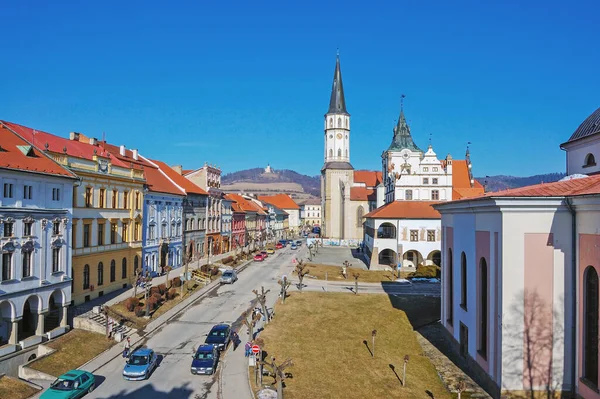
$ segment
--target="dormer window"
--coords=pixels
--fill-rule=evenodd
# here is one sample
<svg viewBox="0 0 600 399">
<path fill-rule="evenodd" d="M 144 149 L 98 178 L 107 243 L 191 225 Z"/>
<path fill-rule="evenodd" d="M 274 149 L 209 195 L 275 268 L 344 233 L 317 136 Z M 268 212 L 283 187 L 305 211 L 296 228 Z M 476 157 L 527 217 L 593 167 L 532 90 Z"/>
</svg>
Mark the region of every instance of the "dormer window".
<svg viewBox="0 0 600 399">
<path fill-rule="evenodd" d="M 586 155 L 585 162 L 583 168 L 596 166 L 595 158 L 593 154 L 590 153 Z"/>
</svg>

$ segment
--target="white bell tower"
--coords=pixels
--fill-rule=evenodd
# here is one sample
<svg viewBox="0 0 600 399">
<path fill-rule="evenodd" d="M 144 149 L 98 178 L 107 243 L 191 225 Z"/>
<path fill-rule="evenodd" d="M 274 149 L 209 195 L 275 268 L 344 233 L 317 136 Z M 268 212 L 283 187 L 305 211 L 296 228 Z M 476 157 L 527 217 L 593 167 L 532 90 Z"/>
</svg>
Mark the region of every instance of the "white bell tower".
<svg viewBox="0 0 600 399">
<path fill-rule="evenodd" d="M 327 114 L 325 114 L 324 129 L 325 136 L 324 137 L 324 160 L 326 164 L 330 162 L 350 162 L 350 115 L 346 109 L 340 65 L 339 53 L 338 52 L 336 63 L 329 108 Z"/>
</svg>

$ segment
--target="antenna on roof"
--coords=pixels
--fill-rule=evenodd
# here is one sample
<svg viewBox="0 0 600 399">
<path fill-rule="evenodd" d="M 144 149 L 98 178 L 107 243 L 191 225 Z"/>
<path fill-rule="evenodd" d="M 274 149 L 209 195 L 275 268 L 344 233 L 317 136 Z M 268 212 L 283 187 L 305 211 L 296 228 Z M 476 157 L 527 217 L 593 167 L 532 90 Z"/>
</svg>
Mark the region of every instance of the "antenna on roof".
<svg viewBox="0 0 600 399">
<path fill-rule="evenodd" d="M 105 132 L 103 130 L 102 137 L 102 141 L 105 142 L 106 142 L 105 136 Z"/>
<path fill-rule="evenodd" d="M 431 146 L 432 140 L 432 133 L 429 133 L 429 146 Z"/>
<path fill-rule="evenodd" d="M 401 112 L 403 109 L 403 101 L 406 96 L 405 94 L 401 94 Z"/>
</svg>

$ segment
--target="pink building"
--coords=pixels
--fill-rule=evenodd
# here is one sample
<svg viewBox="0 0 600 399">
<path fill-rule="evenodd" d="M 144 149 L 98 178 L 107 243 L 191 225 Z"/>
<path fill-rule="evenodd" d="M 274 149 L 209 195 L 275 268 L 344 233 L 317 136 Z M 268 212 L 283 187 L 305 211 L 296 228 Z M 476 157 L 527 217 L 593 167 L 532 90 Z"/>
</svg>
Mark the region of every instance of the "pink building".
<svg viewBox="0 0 600 399">
<path fill-rule="evenodd" d="M 434 205 L 442 216 L 442 323 L 455 340 L 461 352 L 474 366 L 487 375 L 495 388 L 494 397 L 505 391 L 576 392 L 583 398 L 600 399 L 598 343 L 599 308 L 598 277 L 600 269 L 600 176 L 595 157 L 600 155 L 600 108 L 584 121 L 567 142 L 560 146 L 567 151 L 567 170 L 570 176 L 562 181 L 485 194 L 484 196 Z"/>
</svg>

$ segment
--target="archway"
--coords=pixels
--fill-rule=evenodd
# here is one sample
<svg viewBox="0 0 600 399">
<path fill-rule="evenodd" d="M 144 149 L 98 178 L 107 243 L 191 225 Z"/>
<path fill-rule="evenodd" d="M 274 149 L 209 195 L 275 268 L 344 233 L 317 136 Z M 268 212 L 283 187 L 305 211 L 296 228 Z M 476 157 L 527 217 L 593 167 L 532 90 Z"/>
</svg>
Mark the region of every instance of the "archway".
<svg viewBox="0 0 600 399">
<path fill-rule="evenodd" d="M 42 327 L 43 327 L 43 318 L 37 318 L 42 309 L 42 302 L 39 296 L 33 295 L 28 297 L 24 304 L 23 313 L 18 334 L 19 340 L 24 340 L 36 334 L 36 330 L 38 330 L 38 323 L 42 320 Z M 43 333 L 43 328 L 42 331 L 38 331 L 40 334 Z"/>
<path fill-rule="evenodd" d="M 441 267 L 441 251 L 437 250 L 433 250 L 435 251 L 430 252 L 427 258 L 429 264 L 433 263 L 434 264 L 437 266 Z"/>
<path fill-rule="evenodd" d="M 396 237 L 396 228 L 392 223 L 386 222 L 387 223 L 383 223 L 378 227 L 377 232 L 377 238 L 382 239 L 395 239 Z"/>
<path fill-rule="evenodd" d="M 66 317 L 66 308 L 63 315 L 63 308 L 66 304 L 65 303 L 65 298 L 63 292 L 60 290 L 55 290 L 51 295 L 49 299 L 49 303 L 48 310 L 47 314 L 45 315 L 44 332 L 50 331 L 58 327 L 62 324 L 66 324 L 66 319 L 63 323 L 62 317 Z"/>
<path fill-rule="evenodd" d="M 168 248 L 168 247 L 166 243 L 163 243 L 160 248 L 160 266 L 161 274 L 165 266 L 167 266 Z"/>
<path fill-rule="evenodd" d="M 397 256 L 396 252 L 391 249 L 385 249 L 379 253 L 379 263 L 380 265 L 384 265 L 392 267 L 395 269 L 397 266 Z"/>
<path fill-rule="evenodd" d="M 423 257 L 421 253 L 419 251 L 415 250 L 409 250 L 405 252 L 404 253 L 402 257 L 403 261 L 403 266 L 406 267 L 410 267 L 415 268 L 418 266 L 423 264 Z"/>
<path fill-rule="evenodd" d="M 1 302 L 0 303 L 0 346 L 8 344 L 13 333 L 13 325 L 12 320 L 14 320 L 16 316 L 15 306 L 11 301 L 6 300 Z M 16 335 L 14 338 L 14 343 L 16 343 Z"/>
</svg>

